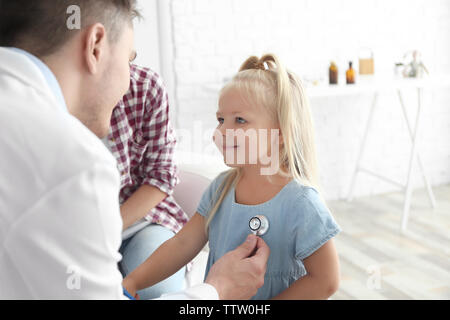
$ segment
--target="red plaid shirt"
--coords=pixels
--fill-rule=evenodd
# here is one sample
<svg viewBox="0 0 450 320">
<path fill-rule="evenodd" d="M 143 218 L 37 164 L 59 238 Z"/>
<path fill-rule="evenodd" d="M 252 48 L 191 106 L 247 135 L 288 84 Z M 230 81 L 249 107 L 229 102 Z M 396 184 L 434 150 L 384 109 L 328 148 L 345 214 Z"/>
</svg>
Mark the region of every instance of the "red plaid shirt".
<svg viewBox="0 0 450 320">
<path fill-rule="evenodd" d="M 168 195 L 165 199 L 149 212 L 146 219 L 156 224 L 164 226 L 177 233 L 188 220 L 188 216 L 175 201 L 171 195 L 176 184 L 178 184 L 177 169 L 173 162 L 173 154 L 176 143 L 176 138 L 169 119 L 169 108 L 168 95 L 161 78 L 152 70 L 132 65 L 131 70 L 131 78 L 129 90 L 113 111 L 110 133 L 107 138 L 107 145 L 117 160 L 118 169 L 121 176 L 120 204 L 124 203 L 139 187 L 145 184 L 156 187 Z"/>
</svg>

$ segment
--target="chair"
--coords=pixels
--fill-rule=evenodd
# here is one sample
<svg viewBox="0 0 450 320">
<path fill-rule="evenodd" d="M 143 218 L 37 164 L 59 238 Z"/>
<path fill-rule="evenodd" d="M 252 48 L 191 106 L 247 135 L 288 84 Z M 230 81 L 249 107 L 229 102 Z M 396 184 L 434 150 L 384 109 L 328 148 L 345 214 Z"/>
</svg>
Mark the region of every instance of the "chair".
<svg viewBox="0 0 450 320">
<path fill-rule="evenodd" d="M 211 180 L 199 174 L 182 170 L 177 174 L 181 182 L 174 188 L 173 196 L 176 201 L 187 214 L 191 218 L 195 213 L 198 205 L 204 192 L 207 188 L 211 182 Z"/>
</svg>

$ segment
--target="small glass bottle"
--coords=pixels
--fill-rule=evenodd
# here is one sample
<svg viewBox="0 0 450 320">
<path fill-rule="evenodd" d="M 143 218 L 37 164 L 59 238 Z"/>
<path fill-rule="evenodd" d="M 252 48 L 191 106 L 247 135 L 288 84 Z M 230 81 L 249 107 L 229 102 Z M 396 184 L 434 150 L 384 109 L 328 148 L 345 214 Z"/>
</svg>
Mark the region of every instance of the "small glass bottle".
<svg viewBox="0 0 450 320">
<path fill-rule="evenodd" d="M 330 64 L 329 71 L 329 83 L 332 84 L 338 84 L 338 69 L 336 64 L 333 60 Z"/>
<path fill-rule="evenodd" d="M 350 60 L 349 64 L 349 68 L 346 72 L 346 78 L 347 84 L 355 84 L 355 73 L 353 68 L 352 67 L 352 63 Z"/>
</svg>

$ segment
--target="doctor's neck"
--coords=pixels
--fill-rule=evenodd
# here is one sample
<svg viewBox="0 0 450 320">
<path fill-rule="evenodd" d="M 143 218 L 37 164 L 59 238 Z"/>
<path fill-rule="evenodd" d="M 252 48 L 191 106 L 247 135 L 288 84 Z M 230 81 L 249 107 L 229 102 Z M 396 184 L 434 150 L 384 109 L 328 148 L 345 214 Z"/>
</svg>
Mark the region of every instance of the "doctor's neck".
<svg viewBox="0 0 450 320">
<path fill-rule="evenodd" d="M 96 127 L 95 121 L 89 121 L 90 116 L 86 114 L 87 110 L 86 106 L 90 104 L 89 99 L 90 95 L 89 88 L 85 88 L 83 81 L 83 74 L 80 67 L 79 57 L 72 52 L 78 52 L 72 49 L 71 44 L 68 44 L 55 53 L 45 57 L 39 57 L 46 64 L 56 77 L 64 97 L 68 112 L 73 116 L 77 118 L 94 133 L 98 136 L 102 135 Z"/>
<path fill-rule="evenodd" d="M 82 102 L 79 86 L 79 77 L 77 72 L 72 72 L 74 67 L 72 63 L 67 63 L 67 59 L 65 54 L 59 52 L 52 55 L 40 58 L 48 67 L 52 72 L 55 76 L 63 94 L 65 102 L 67 106 L 69 113 L 75 116 L 78 107 Z"/>
</svg>

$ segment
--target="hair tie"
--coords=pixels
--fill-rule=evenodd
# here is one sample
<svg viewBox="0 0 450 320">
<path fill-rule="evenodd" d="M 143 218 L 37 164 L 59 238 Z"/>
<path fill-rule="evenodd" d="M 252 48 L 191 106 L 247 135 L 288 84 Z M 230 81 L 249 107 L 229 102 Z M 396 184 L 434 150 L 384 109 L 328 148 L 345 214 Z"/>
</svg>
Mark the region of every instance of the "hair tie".
<svg viewBox="0 0 450 320">
<path fill-rule="evenodd" d="M 264 71 L 269 70 L 267 63 L 264 61 L 258 61 L 256 64 L 256 69 L 259 69 Z"/>
</svg>

